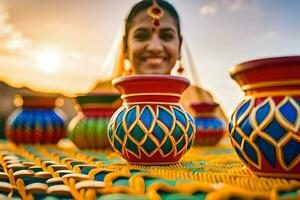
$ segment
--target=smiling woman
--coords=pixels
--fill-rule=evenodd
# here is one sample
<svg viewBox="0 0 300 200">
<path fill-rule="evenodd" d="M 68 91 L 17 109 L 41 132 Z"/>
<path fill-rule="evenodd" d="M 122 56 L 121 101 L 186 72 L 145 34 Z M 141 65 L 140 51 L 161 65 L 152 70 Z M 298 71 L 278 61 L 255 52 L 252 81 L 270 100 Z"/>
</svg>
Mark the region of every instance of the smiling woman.
<svg viewBox="0 0 300 200">
<path fill-rule="evenodd" d="M 180 21 L 177 12 L 173 6 L 167 2 L 163 1 L 157 1 L 156 5 L 158 9 L 159 13 L 155 13 L 155 3 L 152 7 L 153 2 L 150 0 L 145 0 L 136 4 L 130 12 L 125 23 L 125 30 L 123 44 L 123 52 L 125 59 L 130 65 L 133 74 L 170 74 L 172 69 L 176 65 L 176 61 L 181 58 L 180 52 L 182 39 L 180 31 Z M 147 12 L 143 11 L 147 10 Z"/>
<path fill-rule="evenodd" d="M 171 12 L 166 10 L 163 16 L 158 23 L 161 25 L 154 29 L 152 20 L 146 12 L 139 12 L 137 15 L 134 11 L 128 16 L 125 37 L 125 55 L 131 62 L 134 74 L 170 74 L 171 70 L 175 65 L 177 60 L 180 58 L 180 54 L 181 38 L 177 18 L 176 19 L 168 13 Z"/>
</svg>

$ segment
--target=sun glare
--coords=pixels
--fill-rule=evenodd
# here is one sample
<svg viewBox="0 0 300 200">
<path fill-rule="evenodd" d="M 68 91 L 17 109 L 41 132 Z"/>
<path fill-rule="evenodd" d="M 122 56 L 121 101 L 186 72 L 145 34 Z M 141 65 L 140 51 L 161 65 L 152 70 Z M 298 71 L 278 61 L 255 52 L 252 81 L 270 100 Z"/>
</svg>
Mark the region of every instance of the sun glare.
<svg viewBox="0 0 300 200">
<path fill-rule="evenodd" d="M 53 48 L 49 49 L 51 48 L 43 50 L 39 56 L 38 54 L 37 61 L 38 67 L 42 70 L 47 73 L 53 73 L 57 71 L 62 65 L 62 57 L 61 52 L 57 49 Z"/>
</svg>

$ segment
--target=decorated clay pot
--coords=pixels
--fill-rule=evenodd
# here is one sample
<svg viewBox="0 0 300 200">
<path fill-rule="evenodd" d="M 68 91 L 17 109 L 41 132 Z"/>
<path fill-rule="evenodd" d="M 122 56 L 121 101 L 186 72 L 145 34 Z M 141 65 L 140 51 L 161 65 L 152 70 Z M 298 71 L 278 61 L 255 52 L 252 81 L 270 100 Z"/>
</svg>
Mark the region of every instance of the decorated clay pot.
<svg viewBox="0 0 300 200">
<path fill-rule="evenodd" d="M 168 75 L 135 75 L 114 79 L 113 83 L 122 95 L 123 105 L 114 114 L 110 121 L 108 132 L 109 140 L 114 150 L 117 152 L 130 163 L 155 165 L 170 164 L 178 162 L 182 156 L 192 145 L 194 139 L 195 129 L 194 121 L 190 114 L 183 110 L 179 103 L 181 93 L 188 87 L 189 82 L 186 78 Z"/>
<path fill-rule="evenodd" d="M 18 96 L 15 101 L 20 107 L 15 110 L 9 117 L 6 124 L 6 134 L 7 138 L 15 143 L 25 143 L 29 144 L 38 143 L 56 143 L 65 136 L 65 119 L 64 115 L 60 109 L 56 108 L 55 103 L 57 96 L 23 96 Z"/>
<path fill-rule="evenodd" d="M 233 68 L 231 72 L 231 76 L 240 86 L 245 93 L 245 97 L 231 117 L 231 121 L 229 126 L 231 143 L 243 163 L 257 175 L 278 177 L 295 178 L 300 178 L 300 81 L 300 56 L 292 56 L 290 57 L 282 57 L 262 59 L 243 63 Z"/>
<path fill-rule="evenodd" d="M 218 104 L 213 102 L 196 102 L 191 104 L 191 106 L 197 114 L 194 118 L 195 118 L 196 132 L 195 136 L 194 145 L 213 145 L 217 144 L 224 134 L 226 130 L 225 122 L 217 117 L 216 116 L 214 111 L 218 106 Z"/>
<path fill-rule="evenodd" d="M 121 104 L 120 100 L 120 95 L 117 93 L 92 93 L 90 94 L 82 95 L 75 98 L 77 103 L 79 106 L 79 112 L 70 122 L 68 128 L 68 137 L 72 140 L 75 145 L 81 149 L 104 149 L 110 147 L 107 137 L 107 127 L 110 119 L 112 115 L 117 109 Z"/>
</svg>

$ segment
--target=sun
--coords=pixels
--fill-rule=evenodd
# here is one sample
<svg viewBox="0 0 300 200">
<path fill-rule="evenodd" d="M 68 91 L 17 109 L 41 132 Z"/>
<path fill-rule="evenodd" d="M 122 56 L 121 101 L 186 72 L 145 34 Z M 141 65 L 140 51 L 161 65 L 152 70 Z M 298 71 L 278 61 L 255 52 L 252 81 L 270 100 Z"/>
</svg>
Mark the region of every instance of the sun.
<svg viewBox="0 0 300 200">
<path fill-rule="evenodd" d="M 61 52 L 56 48 L 46 48 L 48 49 L 43 49 L 37 56 L 37 66 L 43 71 L 47 73 L 55 73 L 58 69 L 62 67 L 63 61 Z"/>
</svg>

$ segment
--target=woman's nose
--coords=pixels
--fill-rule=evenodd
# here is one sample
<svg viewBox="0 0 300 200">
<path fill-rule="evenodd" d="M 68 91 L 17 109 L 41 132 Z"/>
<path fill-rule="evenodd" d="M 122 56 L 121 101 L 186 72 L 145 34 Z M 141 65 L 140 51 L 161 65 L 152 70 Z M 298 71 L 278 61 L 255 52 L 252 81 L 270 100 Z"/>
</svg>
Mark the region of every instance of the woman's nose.
<svg viewBox="0 0 300 200">
<path fill-rule="evenodd" d="M 163 50 L 163 45 L 161 40 L 157 35 L 153 35 L 149 41 L 147 48 L 148 51 L 155 53 L 159 52 Z"/>
</svg>

